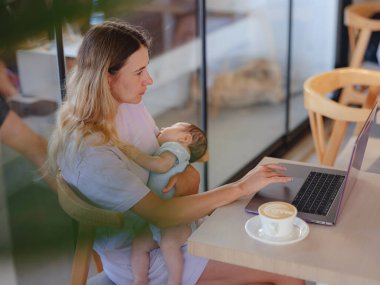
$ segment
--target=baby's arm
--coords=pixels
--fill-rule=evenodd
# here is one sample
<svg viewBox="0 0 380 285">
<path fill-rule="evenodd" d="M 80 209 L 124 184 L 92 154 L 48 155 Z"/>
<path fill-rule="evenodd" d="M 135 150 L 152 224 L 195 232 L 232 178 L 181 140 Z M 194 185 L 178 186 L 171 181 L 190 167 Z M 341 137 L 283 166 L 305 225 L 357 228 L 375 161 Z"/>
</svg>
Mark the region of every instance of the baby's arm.
<svg viewBox="0 0 380 285">
<path fill-rule="evenodd" d="M 173 153 L 166 151 L 162 153 L 158 156 L 150 156 L 146 154 L 141 151 L 136 147 L 132 145 L 128 145 L 125 151 L 128 157 L 134 161 L 141 166 L 150 171 L 158 173 L 163 173 L 167 172 L 171 168 L 172 168 L 176 161 L 176 157 Z"/>
</svg>

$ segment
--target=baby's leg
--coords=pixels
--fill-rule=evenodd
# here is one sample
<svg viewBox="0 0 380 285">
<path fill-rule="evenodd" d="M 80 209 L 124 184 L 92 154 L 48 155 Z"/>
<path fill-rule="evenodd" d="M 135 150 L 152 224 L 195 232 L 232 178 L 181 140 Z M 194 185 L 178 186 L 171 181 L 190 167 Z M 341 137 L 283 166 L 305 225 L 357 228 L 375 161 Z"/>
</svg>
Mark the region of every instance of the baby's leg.
<svg viewBox="0 0 380 285">
<path fill-rule="evenodd" d="M 180 285 L 182 280 L 183 266 L 183 258 L 181 250 L 181 246 L 184 244 L 191 233 L 191 229 L 190 225 L 181 225 L 179 226 L 161 230 L 161 241 L 160 245 L 161 251 L 165 260 L 169 274 L 168 285 Z"/>
<path fill-rule="evenodd" d="M 158 247 L 157 243 L 153 239 L 149 228 L 145 228 L 132 242 L 131 260 L 132 271 L 134 276 L 134 280 L 133 285 L 148 285 L 148 274 L 150 263 L 149 255 L 150 251 Z"/>
</svg>

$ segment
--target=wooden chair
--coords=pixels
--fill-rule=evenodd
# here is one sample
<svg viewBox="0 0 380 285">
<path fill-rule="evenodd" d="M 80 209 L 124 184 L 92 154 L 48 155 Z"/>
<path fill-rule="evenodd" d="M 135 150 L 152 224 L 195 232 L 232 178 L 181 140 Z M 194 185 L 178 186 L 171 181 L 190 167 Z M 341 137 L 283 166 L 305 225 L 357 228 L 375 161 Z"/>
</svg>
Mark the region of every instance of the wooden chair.
<svg viewBox="0 0 380 285">
<path fill-rule="evenodd" d="M 380 20 L 370 18 L 375 14 L 380 12 L 380 2 L 368 2 L 362 3 L 352 4 L 346 7 L 344 13 L 344 22 L 348 30 L 350 49 L 350 54 L 349 67 L 357 68 L 362 67 L 364 57 L 372 33 L 380 31 Z M 363 105 L 368 108 L 370 103 L 365 100 L 372 101 L 372 97 L 376 97 L 379 90 L 372 90 L 367 94 L 369 99 L 361 92 L 360 88 L 350 88 L 343 91 L 340 98 L 340 102 L 344 104 L 354 104 Z"/>
<path fill-rule="evenodd" d="M 340 68 L 335 70 L 316 75 L 306 80 L 304 84 L 304 104 L 309 114 L 309 119 L 314 143 L 318 159 L 321 164 L 332 166 L 335 160 L 346 131 L 349 122 L 360 123 L 355 130 L 356 135 L 357 134 L 370 113 L 370 108 L 358 108 L 350 107 L 332 100 L 328 95 L 339 89 L 358 84 L 368 86 L 380 86 L 380 72 L 350 68 Z M 333 121 L 331 133 L 327 135 L 325 122 L 327 117 Z"/>
<path fill-rule="evenodd" d="M 78 222 L 79 227 L 77 237 L 76 246 L 72 268 L 70 285 L 86 285 L 89 268 L 90 258 L 92 254 L 97 272 L 101 272 L 103 269 L 99 255 L 93 250 L 93 245 L 96 227 L 105 227 L 120 228 L 123 226 L 124 220 L 123 214 L 101 208 L 96 206 L 85 198 L 76 190 L 68 185 L 60 174 L 57 175 L 58 193 L 59 202 L 64 211 L 73 219 Z"/>
</svg>

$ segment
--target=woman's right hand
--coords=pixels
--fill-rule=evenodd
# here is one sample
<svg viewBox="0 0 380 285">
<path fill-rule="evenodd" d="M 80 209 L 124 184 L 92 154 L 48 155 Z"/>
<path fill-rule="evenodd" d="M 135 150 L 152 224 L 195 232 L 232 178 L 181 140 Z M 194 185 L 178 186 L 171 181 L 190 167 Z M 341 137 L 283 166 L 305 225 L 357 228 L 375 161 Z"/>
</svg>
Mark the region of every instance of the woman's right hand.
<svg viewBox="0 0 380 285">
<path fill-rule="evenodd" d="M 277 171 L 279 170 L 282 171 L 286 170 L 286 168 L 274 163 L 269 164 L 256 166 L 256 167 L 247 173 L 244 177 L 237 181 L 238 185 L 243 191 L 243 195 L 248 195 L 256 193 L 266 186 L 272 183 L 286 183 L 292 181 L 292 177 L 287 176 Z"/>
</svg>

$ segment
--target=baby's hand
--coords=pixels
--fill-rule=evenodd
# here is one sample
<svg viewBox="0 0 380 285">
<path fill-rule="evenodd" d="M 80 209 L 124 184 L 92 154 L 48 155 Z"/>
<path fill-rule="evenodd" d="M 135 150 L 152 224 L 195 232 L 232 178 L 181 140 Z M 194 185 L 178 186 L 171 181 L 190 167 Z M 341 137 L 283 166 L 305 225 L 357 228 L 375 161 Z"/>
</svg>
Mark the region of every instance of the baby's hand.
<svg viewBox="0 0 380 285">
<path fill-rule="evenodd" d="M 129 144 L 125 144 L 124 148 L 123 149 L 124 155 L 125 153 L 128 157 L 130 159 L 135 161 L 137 157 L 138 157 L 141 152 L 138 148 L 133 145 Z"/>
</svg>

